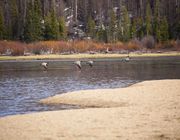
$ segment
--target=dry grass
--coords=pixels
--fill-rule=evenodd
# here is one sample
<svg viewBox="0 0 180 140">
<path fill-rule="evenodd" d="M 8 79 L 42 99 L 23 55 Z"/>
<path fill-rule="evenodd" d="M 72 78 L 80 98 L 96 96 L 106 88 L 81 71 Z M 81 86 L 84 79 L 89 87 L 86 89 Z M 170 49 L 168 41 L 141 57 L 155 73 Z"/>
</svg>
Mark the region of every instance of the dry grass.
<svg viewBox="0 0 180 140">
<path fill-rule="evenodd" d="M 172 50 L 176 51 L 174 50 L 179 51 L 180 49 L 180 45 L 179 41 L 172 40 L 170 41 L 165 42 L 157 44 L 156 44 L 155 48 L 158 50 L 171 50 L 174 51 Z"/>
<path fill-rule="evenodd" d="M 135 40 L 130 41 L 127 45 L 127 49 L 130 51 L 134 51 L 139 50 L 142 48 L 141 43 Z"/>
<path fill-rule="evenodd" d="M 0 41 L 0 54 L 2 54 L 6 53 L 13 56 L 24 55 L 25 48 L 25 44 L 20 42 L 10 41 Z"/>
<path fill-rule="evenodd" d="M 49 55 L 45 57 L 46 58 L 59 58 L 59 55 L 56 56 L 55 54 L 69 54 L 88 53 L 92 53 L 90 52 L 97 53 L 105 53 L 107 48 L 108 48 L 110 52 L 114 53 L 118 53 L 123 51 L 124 50 L 128 51 L 127 50 L 131 52 L 139 50 L 148 49 L 143 45 L 144 39 L 143 41 L 133 40 L 126 44 L 121 42 L 113 43 L 109 43 L 105 44 L 105 43 L 94 42 L 89 40 L 86 40 L 82 41 L 43 41 L 27 44 L 21 42 L 13 41 L 0 41 L 0 55 L 10 56 L 37 55 Z M 155 50 L 166 50 L 171 51 L 180 50 L 180 46 L 178 41 L 172 41 L 174 40 L 164 43 L 160 43 L 155 45 Z M 21 57 L 19 58 L 26 59 L 33 58 L 37 59 L 42 58 L 43 60 L 44 56 L 36 56 L 32 56 L 30 57 Z M 72 55 L 67 57 L 67 58 L 71 58 L 73 56 L 74 59 L 74 55 Z M 3 57 L 6 58 L 11 59 L 11 57 Z M 63 58 L 66 58 L 66 56 L 63 56 Z M 49 56 L 53 54 L 55 55 L 51 56 Z M 94 57 L 94 56 L 90 56 L 90 57 Z M 86 55 L 87 56 L 82 56 L 84 57 L 88 56 Z M 96 56 L 96 57 L 100 57 L 98 56 Z M 1 59 L 3 58 L 2 56 Z"/>
</svg>

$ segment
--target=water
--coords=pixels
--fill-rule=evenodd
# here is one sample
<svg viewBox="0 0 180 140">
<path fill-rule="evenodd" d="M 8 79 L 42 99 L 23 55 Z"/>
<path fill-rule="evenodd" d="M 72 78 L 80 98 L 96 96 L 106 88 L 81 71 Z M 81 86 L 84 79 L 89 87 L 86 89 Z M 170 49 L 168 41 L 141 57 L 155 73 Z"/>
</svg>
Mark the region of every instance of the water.
<svg viewBox="0 0 180 140">
<path fill-rule="evenodd" d="M 52 61 L 49 60 L 49 67 L 48 71 L 44 71 L 40 66 L 41 60 L 31 61 L 8 61 L 0 62 L 0 117 L 10 115 L 27 113 L 41 111 L 78 108 L 77 106 L 63 105 L 53 106 L 43 105 L 38 103 L 39 100 L 44 98 L 58 94 L 65 93 L 71 91 L 89 89 L 106 88 L 110 88 L 125 87 L 138 82 L 146 80 L 169 79 L 180 79 L 180 57 L 168 57 L 164 58 L 163 57 L 159 58 L 140 58 L 135 58 L 129 62 L 123 62 L 118 59 L 110 59 L 106 60 L 100 59 L 95 60 L 94 66 L 91 68 L 84 63 L 81 72 L 73 65 L 73 61 L 68 60 L 66 61 L 60 61 L 56 60 Z"/>
</svg>

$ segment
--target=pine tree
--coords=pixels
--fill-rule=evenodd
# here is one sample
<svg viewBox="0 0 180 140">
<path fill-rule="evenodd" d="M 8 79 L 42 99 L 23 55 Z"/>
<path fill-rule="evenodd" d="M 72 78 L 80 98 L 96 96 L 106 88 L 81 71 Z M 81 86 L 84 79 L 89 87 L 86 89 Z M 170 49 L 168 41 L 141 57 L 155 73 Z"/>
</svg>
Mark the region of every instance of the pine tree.
<svg viewBox="0 0 180 140">
<path fill-rule="evenodd" d="M 168 23 L 166 17 L 165 17 L 161 20 L 160 25 L 160 29 L 159 27 L 160 32 L 160 36 L 159 40 L 163 42 L 168 40 L 169 38 L 169 28 Z"/>
<path fill-rule="evenodd" d="M 5 28 L 4 23 L 4 19 L 3 12 L 0 6 L 0 40 L 4 39 L 4 30 Z"/>
<path fill-rule="evenodd" d="M 33 15 L 34 15 L 33 19 L 34 29 L 34 39 L 37 40 L 42 40 L 43 37 L 42 36 L 43 33 L 42 28 L 42 22 L 41 24 L 42 20 L 42 16 L 41 5 L 40 0 L 34 0 L 34 4 Z"/>
<path fill-rule="evenodd" d="M 173 37 L 176 39 L 180 39 L 180 21 L 178 22 L 177 22 L 174 28 Z"/>
<path fill-rule="evenodd" d="M 51 16 L 49 12 L 48 14 L 45 18 L 45 22 L 44 27 L 45 25 L 44 29 L 45 27 L 44 32 L 44 39 L 46 40 L 50 40 L 52 37 L 51 33 L 52 35 L 51 31 Z"/>
<path fill-rule="evenodd" d="M 116 21 L 116 16 L 113 10 L 112 10 L 110 14 L 110 18 L 109 31 L 109 36 L 110 42 L 115 42 L 117 39 L 117 24 L 116 23 L 117 19 Z"/>
<path fill-rule="evenodd" d="M 55 12 L 53 9 L 50 13 L 49 12 L 45 19 L 45 31 L 44 36 L 45 40 L 55 40 L 59 39 L 59 25 L 56 17 Z"/>
<path fill-rule="evenodd" d="M 154 23 L 153 28 L 154 32 L 153 30 L 154 34 L 154 35 L 157 41 L 161 40 L 160 39 L 160 32 L 159 28 L 160 20 L 159 7 L 159 0 L 156 0 L 155 4 L 154 13 Z"/>
<path fill-rule="evenodd" d="M 131 38 L 136 38 L 137 36 L 137 30 L 136 32 L 137 28 L 136 30 L 137 23 L 135 19 L 133 19 L 131 29 Z"/>
<path fill-rule="evenodd" d="M 55 40 L 59 38 L 59 27 L 56 15 L 54 9 L 51 13 L 51 25 L 52 35 L 52 39 Z"/>
<path fill-rule="evenodd" d="M 105 28 L 103 24 L 102 24 L 97 33 L 97 37 L 98 41 L 102 42 L 106 42 L 107 43 L 108 42 L 107 37 L 107 33 Z"/>
<path fill-rule="evenodd" d="M 4 32 L 4 39 L 8 40 L 12 40 L 12 28 L 11 23 L 6 23 L 8 24 L 4 24 L 5 29 Z"/>
<path fill-rule="evenodd" d="M 123 41 L 124 29 L 122 23 L 122 19 L 121 17 L 118 21 L 118 26 L 117 31 L 118 35 L 116 36 L 118 36 L 118 40 L 121 41 Z"/>
<path fill-rule="evenodd" d="M 126 7 L 123 7 L 123 10 L 122 15 L 123 13 L 122 17 L 123 15 L 122 20 L 122 31 L 123 29 L 122 33 L 123 41 L 128 41 L 130 38 L 130 27 L 131 25 L 129 15 L 127 10 Z"/>
<path fill-rule="evenodd" d="M 26 17 L 26 21 L 24 31 L 24 39 L 26 42 L 30 42 L 35 40 L 34 35 L 34 30 L 33 15 L 34 17 L 33 12 L 33 6 L 32 2 L 29 2 L 28 4 Z"/>
<path fill-rule="evenodd" d="M 16 0 L 12 0 L 10 9 L 11 11 L 11 27 L 12 35 L 11 33 L 12 37 L 10 38 L 15 39 L 19 38 L 18 37 L 18 28 L 19 30 L 18 25 L 18 21 L 19 15 L 18 11 L 17 2 Z"/>
<path fill-rule="evenodd" d="M 59 31 L 60 39 L 66 39 L 67 37 L 67 29 L 66 29 L 64 17 L 60 17 L 59 22 Z"/>
<path fill-rule="evenodd" d="M 87 35 L 92 38 L 95 38 L 95 21 L 91 18 L 93 17 L 89 16 L 87 26 Z"/>
<path fill-rule="evenodd" d="M 145 28 L 143 22 L 144 24 L 142 17 L 139 17 L 137 20 L 137 35 L 139 39 L 141 39 L 145 36 L 144 35 Z"/>
<path fill-rule="evenodd" d="M 40 2 L 39 0 L 34 0 L 34 3 L 30 2 L 28 5 L 26 18 L 26 22 L 24 32 L 24 40 L 28 42 L 37 41 L 42 39 L 42 27 L 41 20 L 42 22 Z"/>
<path fill-rule="evenodd" d="M 151 18 L 151 8 L 149 3 L 147 4 L 146 13 L 146 34 L 147 36 L 151 35 L 152 31 Z"/>
</svg>

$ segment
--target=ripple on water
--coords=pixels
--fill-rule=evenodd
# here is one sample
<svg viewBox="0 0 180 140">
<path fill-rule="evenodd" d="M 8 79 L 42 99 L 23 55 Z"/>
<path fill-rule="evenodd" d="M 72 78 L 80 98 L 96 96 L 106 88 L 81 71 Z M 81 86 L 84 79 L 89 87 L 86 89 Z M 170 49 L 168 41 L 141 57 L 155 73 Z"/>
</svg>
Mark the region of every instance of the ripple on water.
<svg viewBox="0 0 180 140">
<path fill-rule="evenodd" d="M 156 60 L 133 61 L 128 63 L 124 63 L 120 61 L 95 61 L 94 66 L 90 69 L 88 65 L 84 65 L 81 71 L 77 70 L 75 66 L 71 64 L 72 62 L 53 61 L 49 64 L 50 69 L 48 71 L 44 71 L 40 68 L 35 68 L 39 65 L 40 61 L 24 62 L 12 62 L 4 64 L 0 61 L 0 69 L 1 73 L 0 78 L 0 116 L 4 116 L 9 115 L 27 113 L 32 112 L 52 110 L 62 109 L 66 109 L 79 108 L 76 106 L 69 106 L 65 105 L 53 106 L 43 105 L 38 103 L 39 100 L 47 97 L 71 91 L 88 89 L 111 88 L 125 87 L 133 84 L 137 82 L 145 80 L 166 79 L 175 79 L 180 78 L 180 64 L 179 66 L 180 58 L 175 61 L 170 59 L 166 60 L 163 60 L 154 61 Z M 29 70 L 26 68 L 33 68 Z M 6 70 L 9 68 L 10 70 Z"/>
</svg>

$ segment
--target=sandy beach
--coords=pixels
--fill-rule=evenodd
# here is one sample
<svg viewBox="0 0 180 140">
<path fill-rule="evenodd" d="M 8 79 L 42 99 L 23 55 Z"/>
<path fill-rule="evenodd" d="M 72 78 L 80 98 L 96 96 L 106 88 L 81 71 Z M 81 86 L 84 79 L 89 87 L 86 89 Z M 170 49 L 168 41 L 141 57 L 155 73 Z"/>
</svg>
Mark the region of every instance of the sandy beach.
<svg viewBox="0 0 180 140">
<path fill-rule="evenodd" d="M 102 140 L 118 140 L 122 139 L 137 140 L 141 139 L 156 140 L 162 140 L 166 139 L 175 140 L 180 140 L 180 80 L 159 80 L 155 81 L 147 81 L 135 84 L 127 88 L 107 89 L 103 89 L 79 91 L 72 92 L 59 95 L 39 101 L 44 104 L 71 104 L 80 106 L 83 109 L 68 110 L 44 112 L 22 115 L 9 116 L 0 118 L 0 140 L 73 140 L 95 139 Z"/>
</svg>

